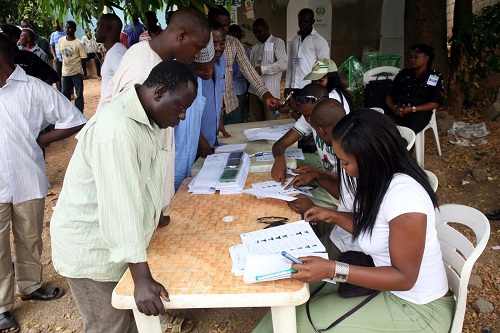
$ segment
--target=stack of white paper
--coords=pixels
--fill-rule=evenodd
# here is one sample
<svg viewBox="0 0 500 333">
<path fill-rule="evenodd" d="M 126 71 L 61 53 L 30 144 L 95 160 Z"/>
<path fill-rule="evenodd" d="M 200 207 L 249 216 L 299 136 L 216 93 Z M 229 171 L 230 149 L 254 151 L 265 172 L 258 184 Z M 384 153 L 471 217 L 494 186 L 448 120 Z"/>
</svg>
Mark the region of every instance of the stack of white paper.
<svg viewBox="0 0 500 333">
<path fill-rule="evenodd" d="M 275 181 L 268 181 L 256 183 L 253 183 L 251 188 L 243 190 L 243 194 L 244 193 L 255 196 L 260 199 L 263 198 L 272 198 L 286 201 L 290 202 L 295 200 L 297 195 L 301 194 L 309 196 L 310 195 L 310 191 L 294 188 L 295 187 L 286 188 L 289 183 L 293 178 L 289 178 L 285 185 Z"/>
<path fill-rule="evenodd" d="M 232 273 L 238 276 L 243 275 L 245 283 L 251 283 L 275 280 L 289 278 L 293 271 L 291 268 L 292 263 L 280 255 L 282 251 L 286 251 L 297 258 L 305 256 L 319 256 L 327 259 L 326 250 L 308 223 L 303 221 L 299 221 L 280 226 L 242 234 L 240 236 L 242 243 L 234 246 L 229 249 L 232 262 Z"/>
<path fill-rule="evenodd" d="M 244 134 L 248 141 L 266 140 L 275 141 L 279 140 L 282 136 L 286 134 L 294 125 L 294 123 L 291 123 L 283 125 L 269 127 L 248 129 L 244 130 Z"/>
<path fill-rule="evenodd" d="M 238 152 L 242 152 L 246 150 L 247 144 L 245 143 L 241 144 L 230 144 L 218 146 L 215 149 L 215 153 L 225 153 Z"/>
<path fill-rule="evenodd" d="M 234 181 L 228 182 L 220 182 L 220 178 L 228 161 L 229 153 L 221 153 L 207 156 L 205 160 L 202 168 L 196 176 L 192 180 L 189 185 L 189 192 L 195 194 L 213 194 L 217 191 L 220 191 L 220 194 L 233 194 L 242 193 L 247 179 L 250 166 L 250 160 L 248 154 L 243 154 L 239 171 Z"/>
</svg>

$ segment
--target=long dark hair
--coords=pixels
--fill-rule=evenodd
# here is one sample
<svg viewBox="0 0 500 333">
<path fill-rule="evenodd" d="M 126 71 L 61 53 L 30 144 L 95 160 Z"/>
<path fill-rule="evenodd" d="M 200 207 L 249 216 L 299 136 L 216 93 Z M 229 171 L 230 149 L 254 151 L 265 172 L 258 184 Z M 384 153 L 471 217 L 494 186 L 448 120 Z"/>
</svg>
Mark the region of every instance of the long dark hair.
<svg viewBox="0 0 500 333">
<path fill-rule="evenodd" d="M 333 90 L 334 90 L 338 93 L 341 99 L 345 96 L 345 100 L 341 103 L 343 104 L 347 102 L 348 104 L 350 109 L 352 109 L 352 97 L 346 86 L 342 81 L 338 72 L 331 72 L 327 74 L 327 89 L 330 94 Z"/>
<path fill-rule="evenodd" d="M 353 209 L 353 220 L 354 224 L 353 237 L 357 238 L 361 233 L 367 232 L 371 234 L 383 199 L 394 175 L 398 173 L 406 174 L 416 180 L 427 192 L 435 207 L 438 206 L 437 197 L 430 186 L 427 176 L 407 151 L 405 142 L 394 123 L 387 117 L 371 109 L 359 109 L 345 116 L 336 126 L 333 131 L 333 140 L 339 143 L 345 153 L 351 155 L 356 159 L 358 167 L 358 177 L 354 179 L 341 170 L 340 160 L 337 160 L 337 170 L 340 182 L 345 185 L 354 198 Z"/>
</svg>

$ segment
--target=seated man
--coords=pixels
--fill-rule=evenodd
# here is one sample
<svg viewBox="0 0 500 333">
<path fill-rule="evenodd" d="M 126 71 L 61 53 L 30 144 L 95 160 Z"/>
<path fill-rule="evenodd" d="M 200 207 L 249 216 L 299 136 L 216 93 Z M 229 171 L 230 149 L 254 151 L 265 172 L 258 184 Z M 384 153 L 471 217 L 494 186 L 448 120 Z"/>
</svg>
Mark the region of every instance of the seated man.
<svg viewBox="0 0 500 333">
<path fill-rule="evenodd" d="M 312 134 L 314 139 L 323 168 L 328 171 L 331 171 L 336 163 L 332 147 L 322 140 L 311 126 L 309 120 L 314 107 L 323 99 L 327 99 L 328 91 L 323 87 L 317 84 L 309 84 L 302 89 L 295 92 L 290 103 L 292 109 L 298 110 L 302 116 L 296 121 L 294 128 L 290 129 L 284 136 L 274 143 L 272 149 L 275 160 L 271 172 L 273 179 L 277 181 L 284 182 L 286 178 L 286 162 L 285 153 L 286 149 L 298 141 L 303 137 Z"/>
<path fill-rule="evenodd" d="M 409 67 L 400 71 L 394 79 L 392 91 L 386 98 L 387 105 L 390 110 L 390 115 L 398 125 L 404 126 L 410 128 L 417 134 L 423 130 L 428 124 L 432 115 L 432 110 L 438 108 L 442 101 L 443 83 L 440 74 L 432 69 L 434 54 L 433 48 L 424 44 L 419 44 L 412 46 L 409 58 Z"/>
</svg>

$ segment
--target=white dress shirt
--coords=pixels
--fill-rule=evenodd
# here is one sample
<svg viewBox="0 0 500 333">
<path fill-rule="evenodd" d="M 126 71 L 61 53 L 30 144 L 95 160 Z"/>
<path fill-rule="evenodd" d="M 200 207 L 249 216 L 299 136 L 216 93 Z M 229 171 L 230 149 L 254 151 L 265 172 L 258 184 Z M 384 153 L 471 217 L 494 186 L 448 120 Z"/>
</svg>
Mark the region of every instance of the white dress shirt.
<svg viewBox="0 0 500 333">
<path fill-rule="evenodd" d="M 36 141 L 40 132 L 50 124 L 55 124 L 55 129 L 66 129 L 84 124 L 86 120 L 80 111 L 65 97 L 55 89 L 37 78 L 27 75 L 21 67 L 17 66 L 14 71 L 7 80 L 6 84 L 0 89 L 0 203 L 11 203 L 15 204 L 45 197 L 48 190 L 48 181 L 45 171 L 45 163 L 42 151 Z"/>
<path fill-rule="evenodd" d="M 261 75 L 266 87 L 273 96 L 280 99 L 280 85 L 282 74 L 287 68 L 288 59 L 287 57 L 285 44 L 282 39 L 270 35 L 264 44 L 259 42 L 252 47 L 250 55 L 250 61 L 253 67 L 261 66 Z M 255 88 L 250 85 L 249 92 L 255 95 L 257 95 Z"/>
<path fill-rule="evenodd" d="M 310 35 L 309 35 L 302 41 L 301 36 L 297 35 L 288 43 L 288 68 L 286 78 L 286 88 L 302 88 L 312 81 L 304 80 L 304 78 L 312 69 L 315 62 L 320 59 L 330 58 L 330 49 L 327 41 L 314 29 L 313 29 Z"/>
<path fill-rule="evenodd" d="M 98 111 L 101 107 L 104 100 L 111 100 L 112 94 L 112 86 L 111 81 L 121 62 L 121 60 L 127 49 L 124 45 L 119 42 L 117 42 L 107 51 L 101 69 L 101 96 L 99 105 L 97 109 Z"/>
</svg>

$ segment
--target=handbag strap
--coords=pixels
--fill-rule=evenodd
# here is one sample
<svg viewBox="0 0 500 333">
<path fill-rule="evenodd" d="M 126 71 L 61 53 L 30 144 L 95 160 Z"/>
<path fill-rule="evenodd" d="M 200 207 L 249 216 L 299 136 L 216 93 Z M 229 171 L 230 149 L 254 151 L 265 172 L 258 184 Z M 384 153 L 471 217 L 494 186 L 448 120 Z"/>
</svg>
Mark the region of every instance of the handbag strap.
<svg viewBox="0 0 500 333">
<path fill-rule="evenodd" d="M 336 326 L 344 320 L 356 312 L 379 294 L 379 292 L 376 292 L 368 296 L 362 301 L 333 322 L 329 326 L 325 328 L 319 329 L 313 324 L 312 319 L 310 313 L 310 302 L 313 296 L 314 296 L 327 284 L 325 283 L 318 288 L 318 289 L 314 291 L 310 298 L 306 303 L 306 313 L 309 321 L 315 333 L 322 333 L 327 331 Z"/>
</svg>

